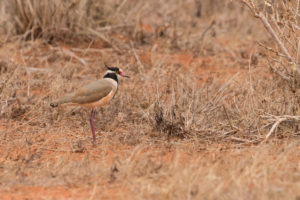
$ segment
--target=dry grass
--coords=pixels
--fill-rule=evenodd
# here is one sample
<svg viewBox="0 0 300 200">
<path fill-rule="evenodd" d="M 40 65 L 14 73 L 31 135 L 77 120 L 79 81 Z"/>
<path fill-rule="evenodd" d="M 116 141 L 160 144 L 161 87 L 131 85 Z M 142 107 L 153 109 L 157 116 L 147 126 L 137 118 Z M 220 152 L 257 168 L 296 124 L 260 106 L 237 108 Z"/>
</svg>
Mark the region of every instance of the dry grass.
<svg viewBox="0 0 300 200">
<path fill-rule="evenodd" d="M 296 91 L 297 57 L 297 46 L 287 46 L 296 43 L 296 18 L 290 27 L 287 12 L 294 13 L 293 9 L 279 10 L 272 13 L 264 12 L 269 21 L 273 15 L 283 16 L 284 28 L 280 39 L 293 59 L 290 63 L 281 48 L 277 48 L 273 36 L 268 37 L 260 20 L 253 19 L 249 7 L 256 13 L 262 8 L 253 3 L 247 7 L 238 2 L 210 1 L 189 1 L 175 0 L 146 2 L 142 1 L 62 1 L 17 1 L 0 1 L 1 28 L 3 41 L 0 51 L 0 98 L 1 102 L 0 137 L 0 181 L 0 193 L 4 198 L 33 199 L 43 195 L 42 199 L 135 199 L 296 199 L 300 197 L 299 164 L 299 98 Z M 103 61 L 122 68 L 133 77 L 129 80 L 120 80 L 120 88 L 116 97 L 109 105 L 100 109 L 96 123 L 98 147 L 92 148 L 88 120 L 89 112 L 82 108 L 62 107 L 55 109 L 50 108 L 49 101 L 90 81 L 101 77 L 104 70 Z M 257 47 L 257 40 L 262 45 L 269 48 Z M 58 14 L 52 17 L 51 8 Z M 282 77 L 290 76 L 288 81 Z"/>
</svg>

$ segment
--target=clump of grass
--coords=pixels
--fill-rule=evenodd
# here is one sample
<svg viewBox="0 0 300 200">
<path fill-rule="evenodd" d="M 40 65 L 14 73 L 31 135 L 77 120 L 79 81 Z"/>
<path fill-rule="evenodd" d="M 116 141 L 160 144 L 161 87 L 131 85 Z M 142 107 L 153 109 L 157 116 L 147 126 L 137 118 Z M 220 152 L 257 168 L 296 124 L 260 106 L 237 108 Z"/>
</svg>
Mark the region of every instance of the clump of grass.
<svg viewBox="0 0 300 200">
<path fill-rule="evenodd" d="M 19 0 L 14 0 L 10 1 L 5 1 L 0 4 L 1 8 L 1 14 L 6 18 L 2 22 L 2 30 L 13 35 L 21 35 L 25 40 L 40 38 L 48 39 L 70 37 L 83 34 L 87 36 L 90 33 L 86 30 L 105 24 L 107 15 L 115 8 L 105 9 L 116 2 L 113 2 L 106 6 L 107 2 L 103 2 L 102 4 L 96 3 L 92 0 L 84 0 L 82 1 L 78 0 L 72 1 L 68 0 L 64 1 L 54 0 L 55 1 L 40 0 L 42 1 L 34 0 L 23 1 Z"/>
<path fill-rule="evenodd" d="M 105 32 L 113 32 L 122 29 L 123 33 L 127 33 L 131 39 L 139 41 L 143 44 L 159 37 L 172 36 L 171 47 L 181 47 L 183 43 L 189 43 L 189 41 L 177 41 L 177 27 L 184 25 L 186 29 L 189 24 L 185 24 L 184 18 L 201 18 L 210 17 L 218 10 L 229 4 L 219 0 L 209 1 L 196 1 L 186 2 L 181 0 L 162 2 L 156 1 L 152 4 L 141 1 L 123 1 L 115 0 L 111 1 L 79 0 L 68 0 L 62 1 L 56 0 L 52 1 L 40 0 L 42 1 L 32 0 L 25 1 L 17 0 L 5 1 L 0 2 L 0 29 L 10 35 L 22 35 L 24 39 L 46 38 L 45 39 L 69 37 L 76 35 L 83 35 L 86 37 L 97 37 L 107 41 L 109 39 Z M 144 29 L 151 24 L 153 31 L 148 35 L 150 31 Z M 178 9 L 181 5 L 186 9 Z M 197 24 L 194 19 L 192 23 Z M 150 37 L 151 40 L 148 39 L 144 37 Z M 157 18 L 159 20 L 151 20 Z M 106 27 L 101 29 L 104 25 Z"/>
<path fill-rule="evenodd" d="M 154 111 L 155 115 L 154 120 L 155 118 L 155 126 L 156 130 L 162 132 L 166 134 L 167 138 L 177 137 L 178 138 L 184 138 L 188 136 L 188 132 L 185 130 L 184 121 L 183 116 L 182 118 L 181 114 L 175 114 L 178 113 L 176 105 L 171 107 L 170 113 L 172 116 L 172 121 L 171 121 L 163 114 L 166 113 L 163 109 L 163 107 L 159 105 L 158 101 L 154 106 Z"/>
<path fill-rule="evenodd" d="M 4 5 L 7 13 L 9 13 L 10 21 L 14 28 L 14 33 L 19 35 L 23 35 L 24 39 L 46 38 L 50 38 L 56 35 L 63 33 L 69 33 L 78 31 L 78 27 L 87 25 L 86 13 L 85 13 L 87 1 L 48 1 L 44 0 L 40 1 L 32 0 L 26 1 L 15 0 L 11 1 L 7 1 L 6 5 Z"/>
</svg>

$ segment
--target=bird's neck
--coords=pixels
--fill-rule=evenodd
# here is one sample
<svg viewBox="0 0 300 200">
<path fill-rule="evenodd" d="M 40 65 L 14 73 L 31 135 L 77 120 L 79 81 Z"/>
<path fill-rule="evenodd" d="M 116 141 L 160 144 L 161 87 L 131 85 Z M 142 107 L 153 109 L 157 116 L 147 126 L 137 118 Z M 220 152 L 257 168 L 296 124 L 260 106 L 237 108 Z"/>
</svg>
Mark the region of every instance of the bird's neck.
<svg viewBox="0 0 300 200">
<path fill-rule="evenodd" d="M 108 71 L 108 73 L 107 71 L 103 78 L 112 79 L 118 83 L 118 78 L 116 74 Z"/>
</svg>

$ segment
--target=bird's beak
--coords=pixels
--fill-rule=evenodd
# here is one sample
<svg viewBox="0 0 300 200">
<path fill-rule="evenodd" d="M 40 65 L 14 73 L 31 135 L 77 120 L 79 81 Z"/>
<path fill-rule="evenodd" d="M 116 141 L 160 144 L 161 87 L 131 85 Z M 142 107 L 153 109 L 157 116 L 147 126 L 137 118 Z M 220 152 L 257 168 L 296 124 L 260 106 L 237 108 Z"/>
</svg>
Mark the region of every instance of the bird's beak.
<svg viewBox="0 0 300 200">
<path fill-rule="evenodd" d="M 120 74 L 122 77 L 131 78 L 127 75 L 122 71 L 120 71 Z"/>
</svg>

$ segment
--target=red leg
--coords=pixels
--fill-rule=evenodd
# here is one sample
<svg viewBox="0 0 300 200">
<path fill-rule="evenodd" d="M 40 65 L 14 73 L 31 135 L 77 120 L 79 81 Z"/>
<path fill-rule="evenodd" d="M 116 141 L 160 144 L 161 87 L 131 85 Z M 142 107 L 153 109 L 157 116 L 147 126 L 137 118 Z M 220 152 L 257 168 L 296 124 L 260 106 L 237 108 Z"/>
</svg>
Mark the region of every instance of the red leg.
<svg viewBox="0 0 300 200">
<path fill-rule="evenodd" d="M 96 145 L 96 138 L 95 131 L 94 122 L 94 118 L 96 114 L 96 109 L 93 108 L 91 112 L 90 123 L 92 132 L 93 140 L 93 145 Z"/>
</svg>

